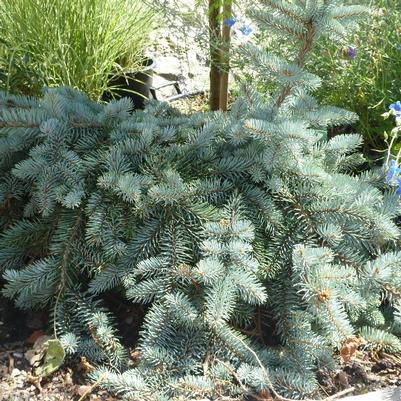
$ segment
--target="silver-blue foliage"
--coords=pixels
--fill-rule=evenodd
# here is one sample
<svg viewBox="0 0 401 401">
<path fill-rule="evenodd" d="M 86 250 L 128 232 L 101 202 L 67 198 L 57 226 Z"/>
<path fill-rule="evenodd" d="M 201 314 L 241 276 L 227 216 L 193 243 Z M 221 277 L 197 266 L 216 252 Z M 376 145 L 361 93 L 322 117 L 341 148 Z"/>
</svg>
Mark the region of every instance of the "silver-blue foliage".
<svg viewBox="0 0 401 401">
<path fill-rule="evenodd" d="M 129 400 L 163 400 L 232 397 L 241 397 L 244 393 L 267 390 L 297 399 L 317 393 L 316 364 L 335 368 L 331 355 L 349 336 L 360 334 L 374 349 L 399 350 L 401 330 L 400 230 L 393 221 L 401 212 L 398 195 L 386 185 L 384 169 L 360 172 L 365 159 L 357 152 L 362 143 L 359 135 L 342 135 L 326 140 L 327 127 L 356 120 L 353 114 L 337 108 L 318 105 L 310 93 L 321 81 L 303 70 L 316 39 L 325 35 L 340 41 L 367 10 L 332 0 L 264 0 L 250 13 L 262 28 L 290 37 L 298 51 L 293 60 L 283 60 L 254 47 L 246 46 L 240 51 L 251 60 L 256 73 L 274 81 L 278 89 L 266 104 L 255 90 L 247 86 L 229 113 L 199 113 L 188 116 L 163 103 L 151 102 L 145 110 L 129 113 L 131 106 L 127 99 L 101 106 L 90 101 L 82 94 L 68 88 L 48 89 L 41 100 L 0 94 L 0 263 L 6 282 L 3 293 L 25 308 L 51 304 L 57 332 L 68 354 L 85 355 L 97 368 L 92 377 Z M 133 361 L 119 338 L 115 320 L 102 304 L 102 296 L 112 290 L 120 291 L 129 301 L 149 305 Z"/>
</svg>

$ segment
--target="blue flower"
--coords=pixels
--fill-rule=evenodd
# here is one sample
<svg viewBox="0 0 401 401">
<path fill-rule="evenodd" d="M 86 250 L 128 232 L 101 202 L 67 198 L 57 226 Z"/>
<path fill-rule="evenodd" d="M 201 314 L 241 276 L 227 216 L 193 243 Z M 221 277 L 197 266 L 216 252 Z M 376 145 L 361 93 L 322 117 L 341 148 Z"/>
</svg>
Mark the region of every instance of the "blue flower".
<svg viewBox="0 0 401 401">
<path fill-rule="evenodd" d="M 225 19 L 224 23 L 225 23 L 226 26 L 230 28 L 236 23 L 236 19 L 233 17 Z"/>
<path fill-rule="evenodd" d="M 387 182 L 390 182 L 394 179 L 393 178 L 398 176 L 401 172 L 401 167 L 396 165 L 396 164 L 395 160 L 392 160 L 390 164 L 390 165 L 387 177 Z"/>
<path fill-rule="evenodd" d="M 398 45 L 396 49 L 399 51 L 401 51 L 401 44 L 399 45 Z"/>
<path fill-rule="evenodd" d="M 251 26 L 247 25 L 243 25 L 243 26 L 239 28 L 239 30 L 243 35 L 248 36 L 253 32 L 253 28 Z"/>
<path fill-rule="evenodd" d="M 396 101 L 398 102 L 392 104 L 389 106 L 389 110 L 392 110 L 397 117 L 400 116 L 401 116 L 401 103 L 400 101 Z"/>
<path fill-rule="evenodd" d="M 350 59 L 354 59 L 357 55 L 357 48 L 353 46 L 349 46 L 347 50 L 347 55 Z"/>
<path fill-rule="evenodd" d="M 396 191 L 396 192 L 401 198 L 401 179 L 399 179 L 397 180 L 398 186 L 398 187 Z"/>
</svg>

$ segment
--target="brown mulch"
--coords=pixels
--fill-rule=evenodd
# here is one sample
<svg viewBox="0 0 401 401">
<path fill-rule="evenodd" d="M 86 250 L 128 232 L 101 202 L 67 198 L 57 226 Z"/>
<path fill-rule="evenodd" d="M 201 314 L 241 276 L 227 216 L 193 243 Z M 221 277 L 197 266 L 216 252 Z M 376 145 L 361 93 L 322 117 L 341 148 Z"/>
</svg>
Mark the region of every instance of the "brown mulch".
<svg viewBox="0 0 401 401">
<path fill-rule="evenodd" d="M 197 94 L 193 96 L 191 95 L 184 97 L 180 99 L 174 100 L 170 102 L 172 106 L 176 108 L 185 114 L 190 114 L 198 112 L 208 112 L 209 92 L 205 92 L 203 93 Z M 229 92 L 228 105 L 229 109 L 235 100 L 236 100 L 233 95 Z"/>
<path fill-rule="evenodd" d="M 48 325 L 48 314 L 41 312 L 23 312 L 14 308 L 12 303 L 0 296 L 0 401 L 79 401 L 115 401 L 119 399 L 105 391 L 97 388 L 93 388 L 81 370 L 79 364 L 64 367 L 48 378 L 43 378 L 40 382 L 31 373 L 32 369 L 25 357 L 25 352 L 32 347 L 35 338 L 43 334 L 45 329 Z"/>
<path fill-rule="evenodd" d="M 358 350 L 347 363 L 338 358 L 339 368 L 336 372 L 329 371 L 323 368 L 317 371 L 317 377 L 323 393 L 330 395 L 337 393 L 347 388 L 352 387 L 356 388 L 352 395 L 364 394 L 378 389 L 401 386 L 401 354 L 389 354 L 385 352 L 379 352 Z"/>
<path fill-rule="evenodd" d="M 20 369 L 15 367 L 10 371 L 7 365 L 0 365 L 0 401 L 76 401 L 80 400 L 91 401 L 115 401 L 120 399 L 110 394 L 106 391 L 101 389 L 95 388 L 83 378 L 75 378 L 75 372 L 70 368 L 63 368 L 51 376 L 38 382 L 37 378 L 30 375 L 29 370 Z M 18 352 L 12 354 L 17 366 Z"/>
<path fill-rule="evenodd" d="M 207 93 L 203 93 L 193 96 L 189 96 L 179 99 L 173 101 L 172 100 L 170 104 L 185 114 L 191 114 L 197 112 L 203 112 L 208 111 L 208 97 Z"/>
<path fill-rule="evenodd" d="M 30 346 L 21 341 L 19 342 L 0 345 L 0 401 L 116 401 L 120 399 L 104 390 L 93 386 L 82 371 L 78 363 L 64 367 L 49 377 L 44 379 L 39 383 L 31 374 L 31 368 L 23 355 Z M 317 373 L 319 383 L 323 394 L 330 395 L 338 393 L 350 387 L 354 387 L 355 391 L 351 394 L 362 394 L 382 388 L 401 386 L 401 355 L 394 355 L 383 352 L 378 353 L 365 351 L 357 351 L 347 363 L 341 362 L 339 357 L 339 368 L 336 372 L 320 369 Z"/>
</svg>

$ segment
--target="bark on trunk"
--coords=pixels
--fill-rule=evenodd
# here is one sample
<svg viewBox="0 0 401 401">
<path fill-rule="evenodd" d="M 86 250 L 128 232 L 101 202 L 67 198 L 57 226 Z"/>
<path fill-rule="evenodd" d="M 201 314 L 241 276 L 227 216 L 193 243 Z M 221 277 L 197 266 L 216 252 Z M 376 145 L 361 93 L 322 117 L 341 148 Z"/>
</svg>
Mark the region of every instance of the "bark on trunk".
<svg viewBox="0 0 401 401">
<path fill-rule="evenodd" d="M 222 36 L 222 59 L 221 68 L 220 97 L 220 101 L 219 106 L 222 111 L 227 111 L 228 99 L 228 83 L 229 79 L 230 59 L 230 47 L 231 33 L 231 29 L 232 28 L 223 23 Z M 223 4 L 223 14 L 228 16 L 232 14 L 232 0 L 225 0 Z"/>
<path fill-rule="evenodd" d="M 220 47 L 221 41 L 221 26 L 218 19 L 220 9 L 214 6 L 216 0 L 209 0 L 209 35 L 210 57 L 211 66 L 210 67 L 210 84 L 209 107 L 210 111 L 215 111 L 220 108 L 221 76 L 219 66 L 221 63 L 221 51 Z"/>
</svg>

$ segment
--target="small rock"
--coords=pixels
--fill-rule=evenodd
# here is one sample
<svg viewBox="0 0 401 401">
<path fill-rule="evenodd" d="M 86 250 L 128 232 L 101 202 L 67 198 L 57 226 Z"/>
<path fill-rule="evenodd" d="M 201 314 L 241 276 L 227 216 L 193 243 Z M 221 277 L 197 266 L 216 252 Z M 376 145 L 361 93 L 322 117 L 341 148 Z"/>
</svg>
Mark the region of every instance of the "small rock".
<svg viewBox="0 0 401 401">
<path fill-rule="evenodd" d="M 25 387 L 25 383 L 23 381 L 19 381 L 16 383 L 16 387 L 19 389 L 23 389 Z"/>
<path fill-rule="evenodd" d="M 172 56 L 157 57 L 157 63 L 154 71 L 157 75 L 161 76 L 167 80 L 171 81 L 175 81 L 179 79 L 179 77 L 182 73 L 182 62 L 176 57 L 172 55 Z"/>
<path fill-rule="evenodd" d="M 367 376 L 366 376 L 368 380 L 369 381 L 374 383 L 375 382 L 379 382 L 381 380 L 380 377 L 379 377 L 374 374 L 367 374 Z"/>
<path fill-rule="evenodd" d="M 21 396 L 21 400 L 29 400 L 31 399 L 31 395 L 30 395 L 28 390 L 22 390 L 19 393 L 20 398 Z"/>
<path fill-rule="evenodd" d="M 17 368 L 14 368 L 11 373 L 12 378 L 13 377 L 16 377 L 21 375 L 21 371 Z"/>
</svg>

